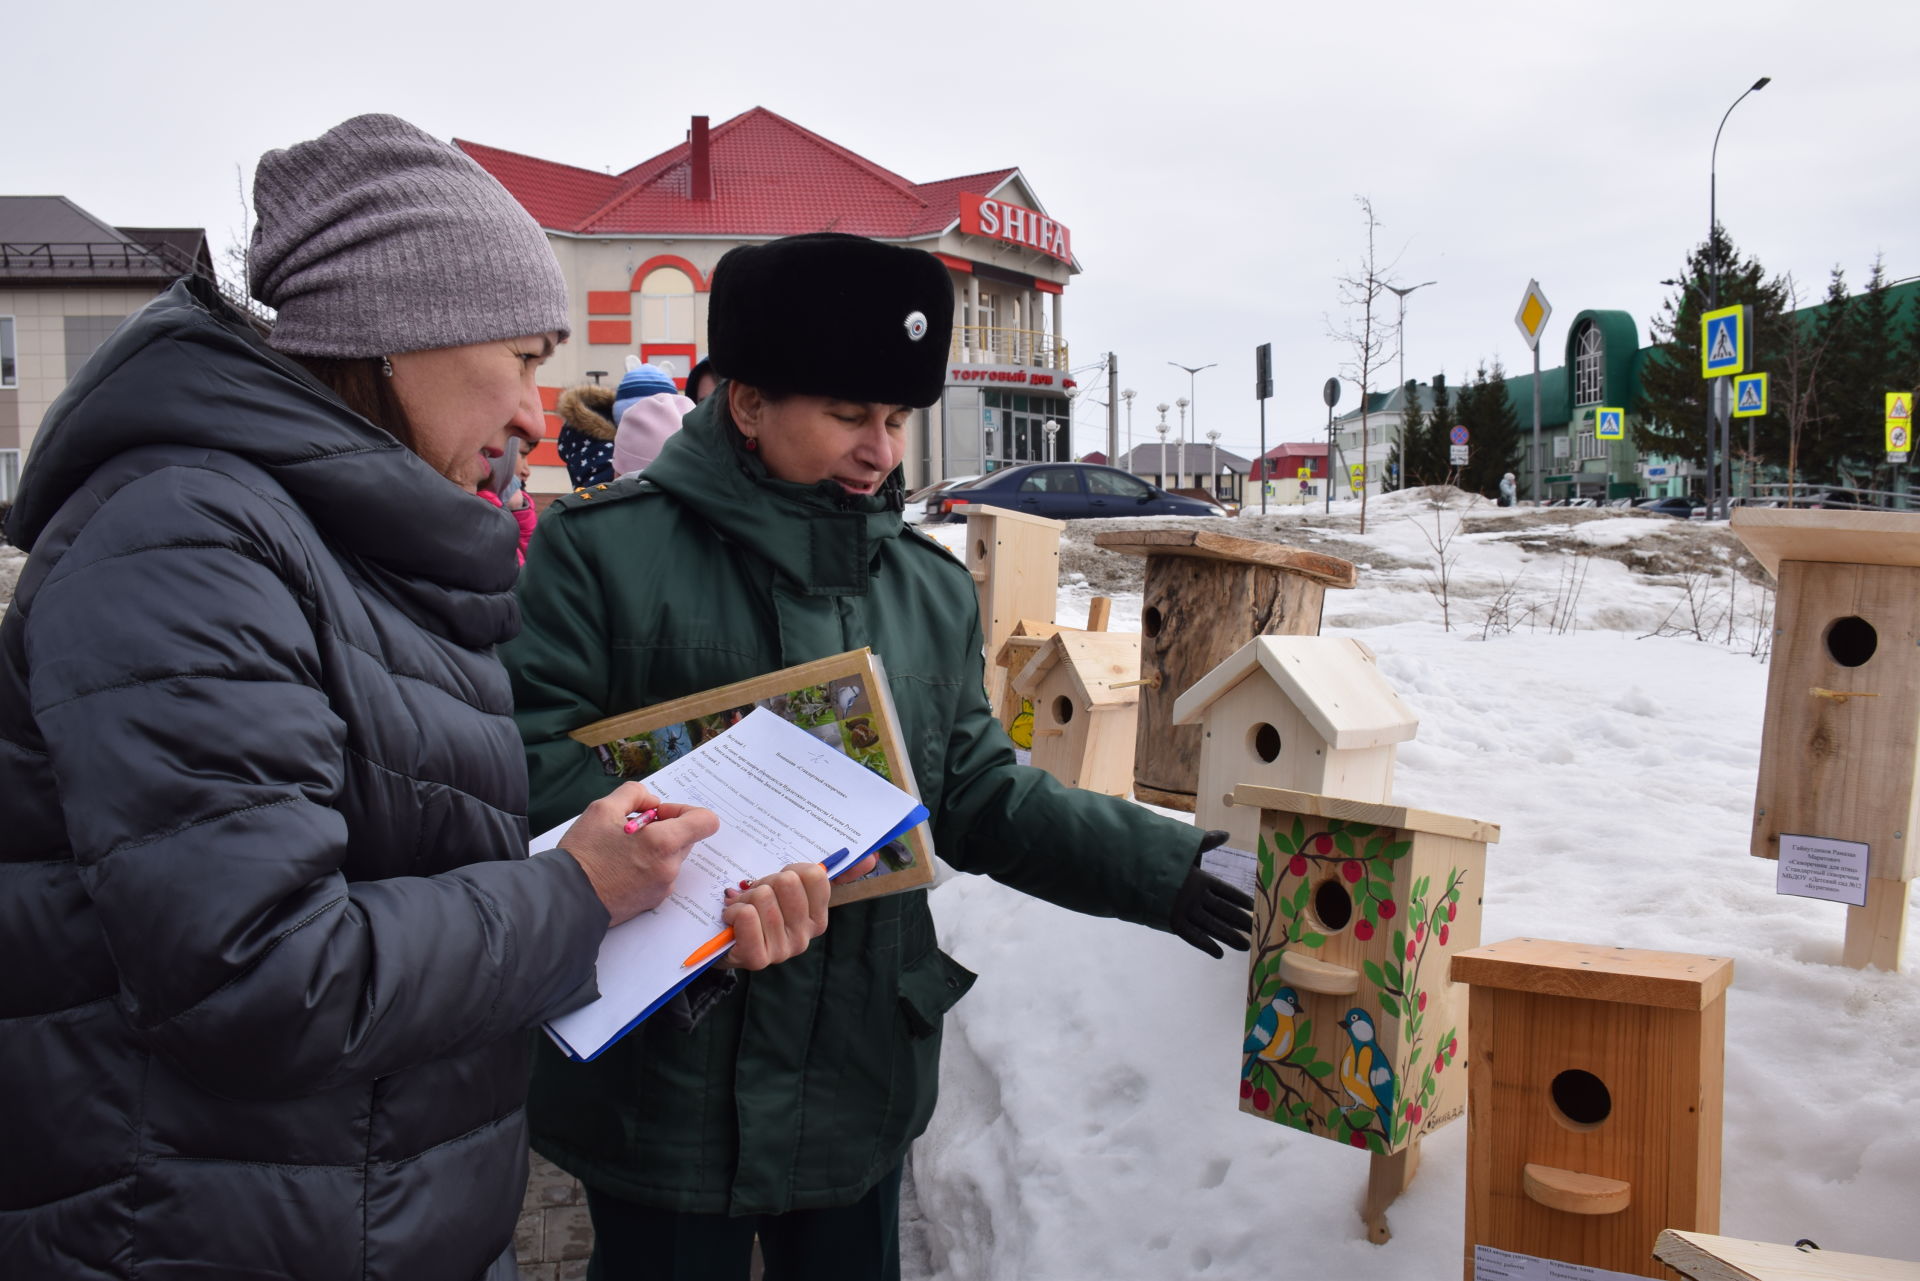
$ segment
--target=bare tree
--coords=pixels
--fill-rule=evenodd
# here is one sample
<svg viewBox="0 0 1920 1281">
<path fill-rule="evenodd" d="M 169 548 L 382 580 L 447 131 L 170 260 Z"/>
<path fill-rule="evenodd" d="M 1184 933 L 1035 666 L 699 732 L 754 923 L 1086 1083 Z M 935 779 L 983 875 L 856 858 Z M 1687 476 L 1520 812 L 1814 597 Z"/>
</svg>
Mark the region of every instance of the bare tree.
<svg viewBox="0 0 1920 1281">
<path fill-rule="evenodd" d="M 1785 316 L 1782 352 L 1783 377 L 1779 399 L 1786 416 L 1788 445 L 1787 464 L 1787 500 L 1792 503 L 1802 436 L 1806 428 L 1819 420 L 1818 397 L 1820 367 L 1834 335 L 1841 328 L 1836 325 L 1808 326 L 1798 323 L 1794 314 L 1800 307 L 1797 283 L 1790 272 L 1782 277 Z"/>
<path fill-rule="evenodd" d="M 1329 325 L 1329 336 L 1346 347 L 1351 354 L 1341 367 L 1360 390 L 1361 426 L 1361 508 L 1359 533 L 1366 532 L 1367 480 L 1369 473 L 1369 396 L 1372 376 L 1397 356 L 1397 333 L 1389 342 L 1390 325 L 1375 320 L 1376 306 L 1385 307 L 1381 297 L 1386 293 L 1393 264 L 1382 267 L 1377 261 L 1376 234 L 1380 226 L 1368 196 L 1358 195 L 1354 198 L 1362 210 L 1366 231 L 1366 250 L 1352 274 L 1338 277 L 1340 299 L 1347 312 L 1341 326 Z"/>
</svg>

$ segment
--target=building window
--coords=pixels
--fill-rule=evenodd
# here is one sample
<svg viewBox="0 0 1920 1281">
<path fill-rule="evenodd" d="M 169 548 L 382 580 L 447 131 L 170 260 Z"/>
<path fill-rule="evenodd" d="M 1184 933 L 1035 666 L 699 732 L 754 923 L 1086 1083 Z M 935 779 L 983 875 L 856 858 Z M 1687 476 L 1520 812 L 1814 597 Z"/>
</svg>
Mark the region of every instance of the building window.
<svg viewBox="0 0 1920 1281">
<path fill-rule="evenodd" d="M 18 371 L 15 338 L 15 321 L 13 316 L 0 316 L 0 388 L 13 388 L 18 386 Z"/>
<path fill-rule="evenodd" d="M 70 315 L 65 317 L 66 379 L 72 380 L 98 348 L 125 320 L 124 316 Z"/>
<path fill-rule="evenodd" d="M 1604 341 L 1598 326 L 1588 320 L 1580 332 L 1575 362 L 1575 406 L 1599 404 L 1603 396 L 1603 375 Z"/>
<path fill-rule="evenodd" d="M 18 487 L 20 470 L 21 452 L 17 449 L 0 449 L 0 503 L 10 503 L 14 500 Z"/>
<path fill-rule="evenodd" d="M 1581 460 L 1605 458 L 1608 452 L 1608 443 L 1597 439 L 1593 430 L 1587 429 L 1580 433 L 1578 442 L 1579 456 Z"/>
<path fill-rule="evenodd" d="M 640 295 L 640 341 L 644 343 L 691 343 L 696 341 L 694 330 L 694 287 L 688 276 L 678 268 L 662 267 L 649 272 L 642 284 Z"/>
</svg>

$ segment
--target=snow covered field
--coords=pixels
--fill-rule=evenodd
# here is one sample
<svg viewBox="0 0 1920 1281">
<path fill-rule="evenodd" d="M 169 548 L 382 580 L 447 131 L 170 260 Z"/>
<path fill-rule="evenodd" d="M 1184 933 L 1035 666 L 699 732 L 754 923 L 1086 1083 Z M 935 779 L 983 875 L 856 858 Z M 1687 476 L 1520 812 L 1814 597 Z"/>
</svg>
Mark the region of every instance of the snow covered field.
<svg viewBox="0 0 1920 1281">
<path fill-rule="evenodd" d="M 1415 494 L 1370 503 L 1368 534 L 1357 533 L 1357 504 L 1214 526 L 1347 555 L 1362 566 L 1358 590 L 1328 593 L 1324 632 L 1362 635 L 1421 722 L 1418 739 L 1400 747 L 1395 802 L 1500 823 L 1504 838 L 1489 851 L 1483 941 L 1524 935 L 1730 956 L 1722 1232 L 1767 1241 L 1810 1237 L 1826 1249 L 1920 1259 L 1920 976 L 1840 968 L 1844 907 L 1774 894 L 1774 866 L 1746 853 L 1764 700 L 1771 594 L 1747 574 L 1724 527 L 1597 511 L 1519 513 L 1457 506 L 1437 513 L 1453 564 L 1448 632 L 1431 591 L 1436 514 Z M 1367 1244 L 1358 1215 L 1368 1169 L 1364 1155 L 1238 1112 L 1244 958 L 1215 962 L 1169 936 L 1067 913 L 977 877 L 957 877 L 934 892 L 944 948 L 982 977 L 947 1021 L 941 1107 L 912 1157 L 919 1220 L 908 1227 L 908 1274 L 936 1281 L 1458 1278 L 1463 1244 L 1465 1121 L 1426 1140 L 1420 1174 L 1391 1211 L 1392 1242 Z M 1078 549 L 1088 536 L 1071 529 L 1059 620 L 1077 623 L 1104 578 L 1138 572 L 1113 555 Z M 1113 627 L 1138 629 L 1138 587 L 1115 599 Z M 928 530 L 957 548 L 963 526 Z"/>
</svg>

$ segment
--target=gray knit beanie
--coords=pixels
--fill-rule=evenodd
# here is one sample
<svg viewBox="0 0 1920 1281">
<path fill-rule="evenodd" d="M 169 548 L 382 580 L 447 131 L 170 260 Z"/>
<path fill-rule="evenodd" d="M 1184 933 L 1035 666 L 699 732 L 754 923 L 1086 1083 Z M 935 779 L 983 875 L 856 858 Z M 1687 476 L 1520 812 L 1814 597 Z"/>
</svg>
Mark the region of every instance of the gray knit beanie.
<svg viewBox="0 0 1920 1281">
<path fill-rule="evenodd" d="M 314 140 L 262 155 L 253 183 L 256 218 L 248 266 L 250 293 L 279 314 L 269 342 L 290 354 L 351 358 L 455 346 L 553 331 L 570 334 L 566 284 L 543 231 L 503 186 L 460 151 L 393 115 L 369 114 L 346 121 Z"/>
</svg>

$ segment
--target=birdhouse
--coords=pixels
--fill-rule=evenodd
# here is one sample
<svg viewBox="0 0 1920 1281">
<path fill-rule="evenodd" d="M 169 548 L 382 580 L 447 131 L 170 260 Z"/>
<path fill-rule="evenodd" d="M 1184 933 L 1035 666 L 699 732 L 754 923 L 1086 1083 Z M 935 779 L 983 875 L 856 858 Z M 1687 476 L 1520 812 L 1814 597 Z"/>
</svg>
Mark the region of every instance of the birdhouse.
<svg viewBox="0 0 1920 1281">
<path fill-rule="evenodd" d="M 1064 630 L 1049 638 L 1013 680 L 1013 688 L 1033 706 L 1032 765 L 1045 770 L 1065 785 L 1115 796 L 1128 796 L 1132 789 L 1135 721 L 1137 712 L 1140 641 L 1138 634 Z"/>
<path fill-rule="evenodd" d="M 1247 784 L 1383 804 L 1391 801 L 1396 744 L 1414 738 L 1419 722 L 1380 673 L 1370 650 L 1356 638 L 1267 635 L 1251 640 L 1174 701 L 1173 722 L 1178 726 L 1199 724 L 1202 735 L 1195 812 L 1198 827 L 1227 830 L 1232 847 L 1251 850 L 1258 835 L 1259 812 L 1232 804 L 1233 788 Z"/>
<path fill-rule="evenodd" d="M 1021 619 L 1052 623 L 1056 615 L 1059 571 L 1059 541 L 1065 523 L 983 504 L 963 504 L 953 510 L 965 515 L 967 528 L 965 562 L 976 584 L 985 655 L 996 656 Z M 1008 670 L 992 663 L 986 671 L 989 705 L 999 709 L 1008 680 Z"/>
<path fill-rule="evenodd" d="M 1909 881 L 1920 873 L 1916 824 L 1920 822 L 1920 514 L 1740 508 L 1731 526 L 1777 582 L 1774 633 L 1751 843 L 1752 854 L 1775 860 L 1785 851 L 1797 870 L 1822 864 L 1851 869 L 1815 896 L 1850 902 L 1844 956 L 1847 965 L 1899 968 Z M 1864 885 L 1857 867 L 1865 859 Z"/>
<path fill-rule="evenodd" d="M 1234 804 L 1259 811 L 1258 863 L 1240 1109 L 1380 1155 L 1397 1152 L 1460 1114 L 1466 1100 L 1458 1061 L 1467 1043 L 1464 997 L 1447 976 L 1455 952 L 1477 945 L 1487 843 L 1498 842 L 1499 827 L 1472 819 L 1244 784 L 1234 789 Z"/>
<path fill-rule="evenodd" d="M 1920 1281 L 1920 1264 L 1829 1250 L 1803 1248 L 1806 1243 L 1791 1245 L 1760 1242 L 1670 1229 L 1661 1231 L 1652 1254 L 1689 1281 Z"/>
<path fill-rule="evenodd" d="M 1135 796 L 1156 805 L 1192 812 L 1196 805 L 1202 737 L 1199 725 L 1175 726 L 1174 701 L 1255 637 L 1262 634 L 1315 635 L 1319 630 L 1325 587 L 1352 587 L 1357 579 L 1353 565 L 1338 558 L 1264 542 L 1197 530 L 1152 529 L 1105 532 L 1094 539 L 1104 549 L 1147 558 L 1142 616 L 1142 694 L 1136 735 Z"/>
<path fill-rule="evenodd" d="M 1474 1279 L 1477 1248 L 1643 1276 L 1677 1277 L 1649 1255 L 1654 1238 L 1666 1228 L 1711 1233 L 1718 1231 L 1725 1003 L 1733 965 L 1724 958 L 1519 938 L 1458 954 L 1452 961 L 1453 979 L 1470 991 L 1471 1055 L 1465 1277 Z"/>
</svg>

